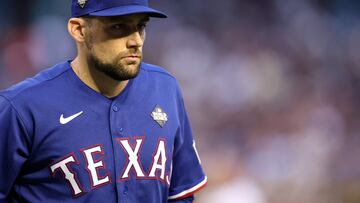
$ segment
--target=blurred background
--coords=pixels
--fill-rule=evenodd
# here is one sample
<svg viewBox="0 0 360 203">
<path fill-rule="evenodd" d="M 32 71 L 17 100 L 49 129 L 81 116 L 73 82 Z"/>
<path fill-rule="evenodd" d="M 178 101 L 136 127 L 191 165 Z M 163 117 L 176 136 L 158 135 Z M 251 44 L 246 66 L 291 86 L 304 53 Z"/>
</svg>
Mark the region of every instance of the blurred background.
<svg viewBox="0 0 360 203">
<path fill-rule="evenodd" d="M 153 0 L 151 5 L 169 14 L 169 20 L 153 19 L 147 29 L 147 41 L 145 47 L 145 61 L 166 67 L 180 82 L 204 167 L 209 179 L 209 185 L 197 195 L 197 203 L 360 203 L 360 11 L 360 1 L 352 0 L 183 0 Z M 76 54 L 74 44 L 67 33 L 66 26 L 70 13 L 70 0 L 0 0 L 0 88 L 3 89 L 56 63 L 73 58 Z"/>
</svg>

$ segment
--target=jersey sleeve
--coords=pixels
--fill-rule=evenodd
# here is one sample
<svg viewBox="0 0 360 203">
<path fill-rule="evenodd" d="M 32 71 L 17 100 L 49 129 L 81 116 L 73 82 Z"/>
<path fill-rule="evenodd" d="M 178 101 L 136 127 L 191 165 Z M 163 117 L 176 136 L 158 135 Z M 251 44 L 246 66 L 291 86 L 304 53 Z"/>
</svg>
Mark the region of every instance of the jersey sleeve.
<svg viewBox="0 0 360 203">
<path fill-rule="evenodd" d="M 193 203 L 194 199 L 194 196 L 192 195 L 190 196 L 182 199 L 176 200 L 170 200 L 167 202 L 172 203 Z"/>
<path fill-rule="evenodd" d="M 179 200 L 191 196 L 196 192 L 203 188 L 207 182 L 207 178 L 202 168 L 200 159 L 196 150 L 191 128 L 182 97 L 180 97 L 180 108 L 179 112 L 180 120 L 180 129 L 178 134 L 175 140 L 175 145 L 173 153 L 173 161 L 169 192 L 169 200 Z"/>
<path fill-rule="evenodd" d="M 0 95 L 0 202 L 5 201 L 10 192 L 17 177 L 20 172 L 22 166 L 27 159 L 29 152 L 29 143 L 28 136 L 26 132 L 25 128 L 17 112 L 14 108 L 9 101 Z"/>
</svg>

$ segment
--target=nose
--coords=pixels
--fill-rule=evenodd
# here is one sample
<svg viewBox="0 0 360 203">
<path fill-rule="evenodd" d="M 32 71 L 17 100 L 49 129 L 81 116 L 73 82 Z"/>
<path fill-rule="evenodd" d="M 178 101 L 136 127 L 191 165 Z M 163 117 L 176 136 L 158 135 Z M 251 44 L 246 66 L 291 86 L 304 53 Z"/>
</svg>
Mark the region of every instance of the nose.
<svg viewBox="0 0 360 203">
<path fill-rule="evenodd" d="M 128 36 L 127 44 L 127 48 L 138 48 L 143 46 L 144 42 L 144 33 L 143 33 L 139 31 L 136 31 L 134 32 Z"/>
</svg>

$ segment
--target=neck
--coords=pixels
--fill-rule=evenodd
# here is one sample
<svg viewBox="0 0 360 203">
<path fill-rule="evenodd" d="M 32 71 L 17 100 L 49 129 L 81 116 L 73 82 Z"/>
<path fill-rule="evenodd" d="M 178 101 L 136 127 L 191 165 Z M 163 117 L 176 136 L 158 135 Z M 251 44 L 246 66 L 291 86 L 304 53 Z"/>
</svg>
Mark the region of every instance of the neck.
<svg viewBox="0 0 360 203">
<path fill-rule="evenodd" d="M 128 80 L 124 81 L 118 81 L 111 78 L 103 73 L 98 71 L 94 68 L 90 68 L 88 64 L 85 60 L 81 60 L 79 56 L 72 61 L 71 65 L 73 69 L 76 74 L 80 79 L 83 82 L 92 89 L 97 92 L 98 92 L 108 98 L 112 98 L 117 96 L 123 91 L 126 86 L 128 82 Z"/>
</svg>

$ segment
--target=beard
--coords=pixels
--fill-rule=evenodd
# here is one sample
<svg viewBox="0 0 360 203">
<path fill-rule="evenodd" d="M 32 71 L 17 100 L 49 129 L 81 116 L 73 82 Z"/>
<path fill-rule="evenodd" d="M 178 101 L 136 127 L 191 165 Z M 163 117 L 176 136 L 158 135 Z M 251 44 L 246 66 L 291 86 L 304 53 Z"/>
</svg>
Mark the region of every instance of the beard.
<svg viewBox="0 0 360 203">
<path fill-rule="evenodd" d="M 94 67 L 97 71 L 102 73 L 116 81 L 122 81 L 129 80 L 135 78 L 138 74 L 140 70 L 140 66 L 142 57 L 140 59 L 140 63 L 136 62 L 127 62 L 125 59 L 122 64 L 122 57 L 133 54 L 142 56 L 141 50 L 137 48 L 131 49 L 129 51 L 118 54 L 111 62 L 106 62 L 96 55 L 93 48 L 92 44 L 93 38 L 92 40 L 92 35 L 89 35 L 85 42 L 89 52 L 87 58 L 88 63 L 90 67 Z"/>
<path fill-rule="evenodd" d="M 125 60 L 123 64 L 122 61 L 122 57 L 125 55 L 132 54 L 132 52 L 125 54 L 119 54 L 111 63 L 107 63 L 103 61 L 93 53 L 90 52 L 88 56 L 88 63 L 90 66 L 95 68 L 96 70 L 117 81 L 122 81 L 129 80 L 135 78 L 138 74 L 140 70 L 140 63 L 135 62 L 131 63 L 127 63 Z"/>
</svg>

